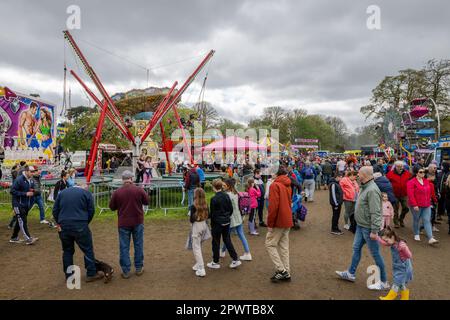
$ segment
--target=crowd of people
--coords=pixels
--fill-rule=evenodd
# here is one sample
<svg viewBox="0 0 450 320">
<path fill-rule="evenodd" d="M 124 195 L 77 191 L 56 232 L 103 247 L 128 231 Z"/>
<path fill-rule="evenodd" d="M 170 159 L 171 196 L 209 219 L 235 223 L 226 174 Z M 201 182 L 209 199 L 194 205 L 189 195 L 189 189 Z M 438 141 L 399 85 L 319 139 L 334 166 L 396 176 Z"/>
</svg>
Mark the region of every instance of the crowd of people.
<svg viewBox="0 0 450 320">
<path fill-rule="evenodd" d="M 265 247 L 274 265 L 275 273 L 270 279 L 274 282 L 291 281 L 291 270 L 289 260 L 289 234 L 292 228 L 299 228 L 297 217 L 293 209 L 297 200 L 302 207 L 314 201 L 316 190 L 328 190 L 331 209 L 331 233 L 337 236 L 342 235 L 340 216 L 343 208 L 343 229 L 354 234 L 353 253 L 348 269 L 336 272 L 341 279 L 354 282 L 363 247 L 365 243 L 380 271 L 380 280 L 368 287 L 373 290 L 390 290 L 388 294 L 380 299 L 393 300 L 400 294 L 402 300 L 409 299 L 408 283 L 412 280 L 412 254 L 405 240 L 400 238 L 396 229 L 405 228 L 405 219 L 411 211 L 414 241 L 421 241 L 421 234 L 425 235 L 430 246 L 440 243 L 435 237 L 445 212 L 450 215 L 450 164 L 445 162 L 440 169 L 434 161 L 426 167 L 424 159 L 420 159 L 411 167 L 404 159 L 374 160 L 363 157 L 335 158 L 303 156 L 292 157 L 287 156 L 280 159 L 277 172 L 269 176 L 262 174 L 264 167 L 259 161 L 252 166 L 247 160 L 241 167 L 231 166 L 222 169 L 222 178 L 212 181 L 213 196 L 208 205 L 205 190 L 205 169 L 196 163 L 188 164 L 182 168 L 184 185 L 188 198 L 189 218 L 191 230 L 188 242 L 195 259 L 194 271 L 197 276 L 206 277 L 206 271 L 201 244 L 210 238 L 212 242 L 212 259 L 206 266 L 211 269 L 220 269 L 222 258 L 229 254 L 231 258 L 230 268 L 238 268 L 245 261 L 253 260 L 246 234 L 250 236 L 260 236 L 259 228 L 266 228 Z M 54 201 L 53 216 L 62 245 L 64 273 L 69 276 L 68 268 L 73 264 L 74 243 L 84 252 L 88 282 L 103 278 L 95 266 L 95 257 L 89 224 L 96 212 L 93 197 L 85 185 L 75 186 L 75 171 L 63 171 L 54 189 L 53 197 Z M 150 157 L 140 157 L 136 172 L 125 171 L 122 175 L 123 186 L 113 193 L 110 202 L 110 209 L 118 211 L 119 253 L 123 279 L 131 277 L 130 245 L 132 237 L 134 246 L 134 266 L 136 275 L 141 276 L 144 270 L 144 214 L 143 207 L 149 204 L 148 194 L 136 183 L 150 183 L 152 171 L 158 169 L 165 172 L 165 168 L 153 165 Z M 23 163 L 13 171 L 13 184 L 11 188 L 14 216 L 10 226 L 14 229 L 10 242 L 20 242 L 18 235 L 21 230 L 27 244 L 33 244 L 38 239 L 31 236 L 26 222 L 30 208 L 36 203 L 40 210 L 41 223 L 51 223 L 46 220 L 43 205 L 39 170 Z M 392 256 L 394 277 L 392 286 L 388 284 L 385 264 L 380 252 L 380 245 L 390 247 Z M 231 237 L 236 233 L 242 246 L 242 255 L 238 254 Z M 244 224 L 246 220 L 249 230 L 245 232 Z M 239 183 L 242 191 L 237 192 Z"/>
</svg>

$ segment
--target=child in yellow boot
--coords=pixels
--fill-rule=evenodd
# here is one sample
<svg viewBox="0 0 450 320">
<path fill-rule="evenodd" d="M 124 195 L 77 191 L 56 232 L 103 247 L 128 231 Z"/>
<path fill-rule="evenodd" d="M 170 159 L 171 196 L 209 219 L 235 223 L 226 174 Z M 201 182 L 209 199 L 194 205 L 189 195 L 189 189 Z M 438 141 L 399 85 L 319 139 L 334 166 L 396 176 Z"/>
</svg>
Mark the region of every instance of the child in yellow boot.
<svg viewBox="0 0 450 320">
<path fill-rule="evenodd" d="M 412 280 L 413 276 L 413 272 L 411 260 L 412 256 L 411 252 L 406 244 L 406 242 L 397 236 L 394 230 L 387 226 L 382 232 L 381 237 L 378 237 L 378 242 L 383 245 L 391 248 L 393 268 L 393 284 L 388 294 L 384 297 L 380 297 L 380 300 L 395 300 L 400 292 L 400 300 L 409 300 L 409 291 L 406 287 L 406 284 Z"/>
</svg>

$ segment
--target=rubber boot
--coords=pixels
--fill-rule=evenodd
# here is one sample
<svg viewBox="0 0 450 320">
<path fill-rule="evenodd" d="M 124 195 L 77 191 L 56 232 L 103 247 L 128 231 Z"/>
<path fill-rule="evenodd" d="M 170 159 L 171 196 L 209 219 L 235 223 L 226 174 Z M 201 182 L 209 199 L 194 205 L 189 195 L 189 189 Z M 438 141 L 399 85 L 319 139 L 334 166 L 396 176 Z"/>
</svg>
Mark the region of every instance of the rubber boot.
<svg viewBox="0 0 450 320">
<path fill-rule="evenodd" d="M 406 290 L 402 290 L 400 293 L 401 297 L 400 300 L 409 300 L 409 289 L 404 289 Z"/>
<path fill-rule="evenodd" d="M 379 297 L 380 300 L 395 300 L 398 294 L 398 293 L 391 289 L 388 294 L 384 297 Z"/>
</svg>

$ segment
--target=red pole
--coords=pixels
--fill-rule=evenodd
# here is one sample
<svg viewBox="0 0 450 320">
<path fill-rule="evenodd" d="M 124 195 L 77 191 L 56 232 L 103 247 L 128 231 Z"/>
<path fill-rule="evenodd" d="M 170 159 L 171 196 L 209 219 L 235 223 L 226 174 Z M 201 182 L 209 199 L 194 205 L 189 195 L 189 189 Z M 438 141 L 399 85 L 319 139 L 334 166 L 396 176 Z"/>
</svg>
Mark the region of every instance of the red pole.
<svg viewBox="0 0 450 320">
<path fill-rule="evenodd" d="M 166 104 L 167 104 L 171 97 L 173 92 L 178 84 L 178 82 L 175 82 L 169 91 L 160 104 L 156 109 L 155 113 L 154 113 L 152 118 L 147 125 L 146 129 L 141 137 L 141 142 L 145 141 L 145 140 L 151 132 L 151 130 L 155 127 L 154 123 L 156 120 L 161 121 L 162 117 L 160 119 L 160 115 Z"/>
<path fill-rule="evenodd" d="M 213 49 L 209 53 L 195 70 L 189 77 L 179 90 L 175 96 L 162 108 L 162 111 L 157 114 L 154 114 L 151 123 L 147 129 L 150 133 L 154 127 L 158 124 L 171 108 L 175 105 L 182 95 L 187 89 L 194 80 L 199 73 L 213 56 L 215 52 Z"/>
<path fill-rule="evenodd" d="M 190 161 L 191 165 L 193 163 L 193 159 L 191 150 L 190 145 L 187 144 L 187 141 L 185 132 L 184 127 L 181 122 L 176 106 L 174 104 L 173 108 L 174 114 L 180 128 L 182 133 L 183 141 L 184 144 L 188 154 Z"/>
<path fill-rule="evenodd" d="M 72 70 L 70 72 L 75 78 L 82 86 L 89 95 L 95 102 L 101 109 L 103 105 L 103 104 L 87 86 L 76 73 Z M 106 114 L 108 117 L 116 126 L 122 133 L 126 138 L 132 142 L 133 142 L 129 137 L 127 133 L 123 127 L 112 114 L 108 108 L 107 107 Z"/>
<path fill-rule="evenodd" d="M 99 119 L 96 131 L 96 134 L 94 138 L 93 143 L 91 147 L 90 154 L 89 159 L 90 157 L 88 172 L 86 178 L 86 182 L 90 184 L 90 182 L 95 164 L 98 151 L 98 147 L 101 139 L 102 131 L 106 114 L 107 106 L 107 101 L 105 101 L 105 103 L 102 109 Z"/>
<path fill-rule="evenodd" d="M 120 123 L 122 124 L 125 129 L 127 136 L 132 143 L 135 144 L 134 137 L 131 132 L 126 126 L 124 121 L 120 113 L 117 109 L 115 105 L 93 69 L 89 64 L 87 60 L 76 43 L 69 31 L 65 30 L 67 31 L 63 31 L 65 37 L 74 50 L 79 59 L 82 63 L 85 68 L 87 74 L 91 79 L 94 83 L 100 93 L 111 108 L 113 114 L 118 118 Z"/>
<path fill-rule="evenodd" d="M 166 147 L 166 138 L 164 130 L 163 124 L 161 121 L 159 124 L 160 126 L 162 138 L 163 143 L 164 147 L 165 154 L 168 166 L 169 175 L 171 175 L 171 167 L 169 155 Z"/>
</svg>

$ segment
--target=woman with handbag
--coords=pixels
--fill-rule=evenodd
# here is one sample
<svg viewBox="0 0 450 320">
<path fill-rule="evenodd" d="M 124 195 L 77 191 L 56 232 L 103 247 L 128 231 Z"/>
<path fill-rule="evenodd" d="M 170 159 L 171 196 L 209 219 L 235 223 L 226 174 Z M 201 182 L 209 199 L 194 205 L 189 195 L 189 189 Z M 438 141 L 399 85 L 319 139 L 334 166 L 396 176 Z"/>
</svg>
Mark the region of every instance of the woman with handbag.
<svg viewBox="0 0 450 320">
<path fill-rule="evenodd" d="M 206 222 L 209 215 L 209 211 L 207 206 L 206 199 L 205 191 L 200 188 L 196 188 L 194 192 L 194 198 L 193 205 L 189 208 L 190 212 L 190 221 L 192 224 L 192 246 L 194 257 L 197 263 L 193 266 L 193 270 L 196 271 L 196 275 L 203 278 L 206 274 L 202 255 L 201 246 L 202 242 L 210 238 L 211 234 L 208 226 Z"/>
</svg>

